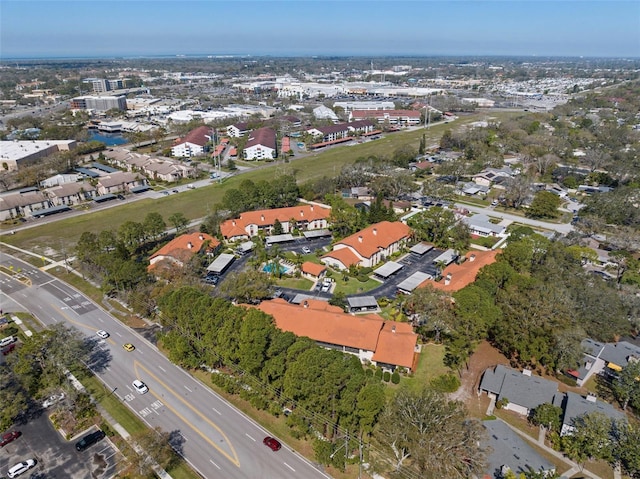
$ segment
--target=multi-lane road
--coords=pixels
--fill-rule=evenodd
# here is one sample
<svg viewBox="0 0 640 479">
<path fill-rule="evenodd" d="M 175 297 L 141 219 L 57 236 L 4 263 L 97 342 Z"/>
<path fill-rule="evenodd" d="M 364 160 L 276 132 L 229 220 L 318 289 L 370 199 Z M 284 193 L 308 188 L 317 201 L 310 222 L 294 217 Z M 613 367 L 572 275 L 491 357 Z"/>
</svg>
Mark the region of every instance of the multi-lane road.
<svg viewBox="0 0 640 479">
<path fill-rule="evenodd" d="M 170 362 L 151 344 L 142 337 L 105 312 L 101 307 L 70 286 L 33 266 L 7 254 L 0 253 L 0 265 L 15 271 L 19 270 L 27 282 L 0 273 L 0 301 L 5 312 L 29 311 L 45 325 L 61 323 L 74 327 L 89 337 L 96 339 L 96 351 L 89 365 L 106 386 L 151 427 L 158 427 L 171 433 L 172 444 L 191 465 L 205 478 L 252 479 L 329 478 L 303 457 L 285 445 L 276 453 L 261 443 L 268 432 L 232 406 L 204 385 Z M 139 395 L 130 383 L 137 378 L 149 385 L 149 393 Z M 105 340 L 99 340 L 94 333 L 101 328 L 111 335 Z M 123 343 L 132 343 L 136 349 L 130 352 L 123 350 Z"/>
</svg>

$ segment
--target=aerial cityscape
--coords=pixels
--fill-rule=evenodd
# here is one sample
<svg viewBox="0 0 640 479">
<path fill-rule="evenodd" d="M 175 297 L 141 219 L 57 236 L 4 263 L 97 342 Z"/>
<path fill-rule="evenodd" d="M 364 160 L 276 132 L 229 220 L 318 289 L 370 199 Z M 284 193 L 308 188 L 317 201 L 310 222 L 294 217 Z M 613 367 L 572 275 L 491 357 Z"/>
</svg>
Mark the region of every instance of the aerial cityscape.
<svg viewBox="0 0 640 479">
<path fill-rule="evenodd" d="M 640 1 L 315 1 L 10 1 L 0 3 L 0 478 L 307 479 L 446 479 L 640 478 Z"/>
</svg>

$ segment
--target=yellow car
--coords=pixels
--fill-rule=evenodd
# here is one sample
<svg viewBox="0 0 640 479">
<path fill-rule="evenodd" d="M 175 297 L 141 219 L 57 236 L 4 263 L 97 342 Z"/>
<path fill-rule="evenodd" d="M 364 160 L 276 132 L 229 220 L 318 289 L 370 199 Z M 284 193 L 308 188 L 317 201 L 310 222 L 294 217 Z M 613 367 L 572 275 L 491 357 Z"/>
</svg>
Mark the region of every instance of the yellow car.
<svg viewBox="0 0 640 479">
<path fill-rule="evenodd" d="M 123 346 L 124 350 L 130 352 L 136 349 L 135 348 L 131 343 L 125 343 Z"/>
</svg>

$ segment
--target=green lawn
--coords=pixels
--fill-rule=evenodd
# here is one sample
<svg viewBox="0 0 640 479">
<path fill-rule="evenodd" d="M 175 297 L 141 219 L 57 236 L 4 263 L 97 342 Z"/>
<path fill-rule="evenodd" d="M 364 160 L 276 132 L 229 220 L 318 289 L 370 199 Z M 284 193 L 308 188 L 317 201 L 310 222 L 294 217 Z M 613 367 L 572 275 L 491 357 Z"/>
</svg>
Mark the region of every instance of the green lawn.
<svg viewBox="0 0 640 479">
<path fill-rule="evenodd" d="M 426 344 L 422 346 L 422 351 L 420 355 L 417 369 L 412 377 L 402 377 L 401 383 L 414 390 L 418 390 L 424 386 L 429 384 L 432 379 L 451 371 L 443 363 L 445 351 L 444 345 L 440 344 Z"/>
<path fill-rule="evenodd" d="M 361 282 L 356 278 L 350 277 L 348 281 L 344 281 L 342 277 L 338 277 L 334 276 L 336 282 L 336 286 L 333 292 L 341 292 L 346 295 L 350 295 L 357 294 L 369 291 L 381 285 L 381 283 L 372 279 L 369 279 L 365 282 Z"/>
<path fill-rule="evenodd" d="M 305 278 L 297 278 L 291 277 L 284 275 L 282 278 L 276 281 L 276 285 L 288 288 L 291 288 L 303 290 L 310 290 L 313 284 L 313 282 Z"/>
<path fill-rule="evenodd" d="M 379 140 L 351 146 L 336 147 L 326 151 L 313 153 L 304 158 L 295 159 L 289 163 L 280 161 L 266 167 L 246 172 L 230 178 L 221 183 L 214 182 L 208 186 L 153 200 L 149 199 L 141 200 L 86 214 L 19 231 L 14 235 L 5 235 L 2 241 L 51 257 L 61 258 L 64 250 L 71 252 L 82 232 L 89 231 L 97 233 L 103 230 L 117 230 L 121 224 L 127 221 L 142 222 L 148 212 L 158 212 L 166 219 L 173 213 L 182 212 L 188 219 L 192 220 L 204 217 L 223 198 L 224 192 L 231 188 L 237 188 L 241 182 L 248 179 L 256 182 L 262 180 L 271 181 L 286 173 L 294 174 L 299 183 L 325 176 L 333 176 L 338 174 L 343 165 L 371 155 L 381 156 L 391 156 L 396 149 L 409 144 L 417 150 L 423 133 L 427 135 L 427 144 L 437 142 L 444 131 L 477 120 L 478 115 L 471 115 L 448 125 L 434 125 L 427 131 L 422 129 L 390 134 Z M 2 224 L 0 230 L 10 230 L 14 225 Z"/>
</svg>

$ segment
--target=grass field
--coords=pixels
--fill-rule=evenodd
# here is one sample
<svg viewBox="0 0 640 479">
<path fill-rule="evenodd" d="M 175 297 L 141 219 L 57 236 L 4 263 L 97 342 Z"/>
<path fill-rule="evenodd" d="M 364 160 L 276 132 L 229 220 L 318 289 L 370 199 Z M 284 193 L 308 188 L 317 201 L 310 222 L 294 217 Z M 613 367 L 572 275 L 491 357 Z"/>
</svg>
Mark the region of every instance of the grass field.
<svg viewBox="0 0 640 479">
<path fill-rule="evenodd" d="M 166 221 L 171 214 L 181 211 L 190 221 L 206 216 L 222 199 L 225 192 L 232 188 L 237 188 L 242 181 L 249 180 L 256 182 L 262 180 L 270 181 L 287 173 L 294 174 L 300 183 L 326 176 L 333 176 L 339 173 L 343 165 L 355 162 L 358 158 L 365 158 L 371 155 L 391 157 L 395 150 L 403 146 L 412 145 L 417 151 L 422 134 L 426 135 L 427 144 L 437 143 L 445 129 L 457 128 L 487 116 L 484 112 L 464 117 L 452 124 L 433 125 L 429 130 L 420 129 L 389 134 L 378 140 L 351 146 L 340 146 L 325 151 L 313 153 L 303 158 L 294 159 L 288 163 L 276 162 L 270 166 L 246 172 L 228 179 L 221 183 L 214 182 L 208 186 L 156 199 L 146 199 L 115 206 L 95 212 L 87 213 L 18 231 L 12 235 L 3 235 L 3 241 L 55 259 L 61 259 L 64 251 L 71 252 L 82 232 L 89 231 L 97 233 L 103 230 L 115 231 L 126 221 L 142 222 L 147 214 L 151 212 L 160 213 Z M 0 229 L 8 230 L 12 229 L 12 225 L 0 225 Z M 491 112 L 492 118 L 509 113 Z"/>
</svg>

